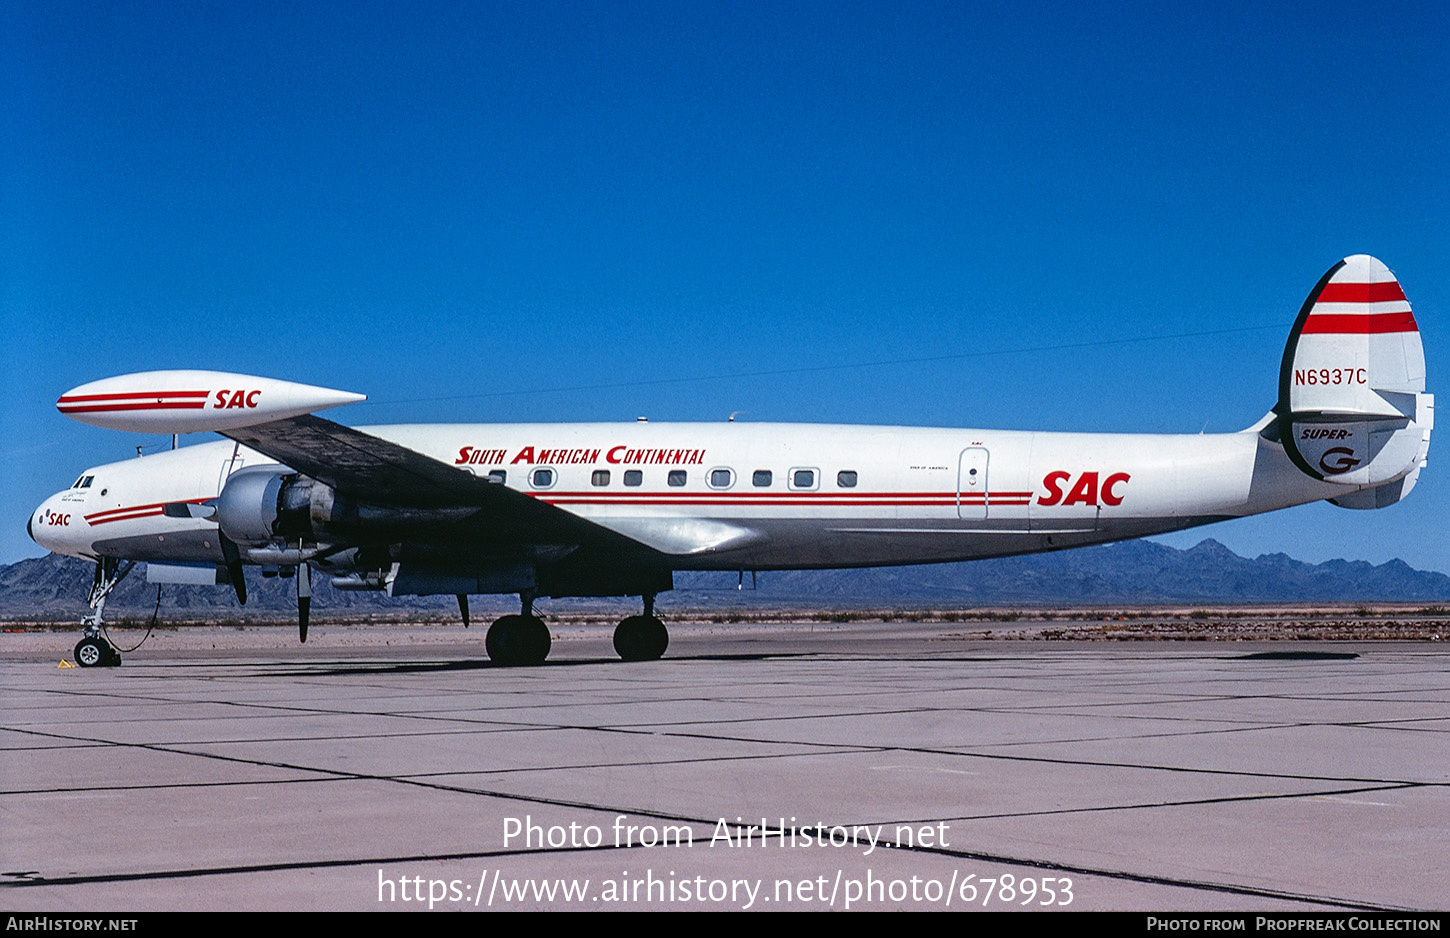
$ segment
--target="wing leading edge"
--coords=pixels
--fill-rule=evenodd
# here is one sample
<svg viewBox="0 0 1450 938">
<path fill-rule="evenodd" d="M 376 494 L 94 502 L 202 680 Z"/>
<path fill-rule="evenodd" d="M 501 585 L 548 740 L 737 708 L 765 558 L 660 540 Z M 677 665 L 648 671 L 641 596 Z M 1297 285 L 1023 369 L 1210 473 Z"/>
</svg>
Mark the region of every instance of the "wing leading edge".
<svg viewBox="0 0 1450 938">
<path fill-rule="evenodd" d="M 276 460 L 358 501 L 407 509 L 476 508 L 475 521 L 485 523 L 498 540 L 620 548 L 655 553 L 642 544 L 571 513 L 398 444 L 310 414 L 305 414 L 219 432 L 239 443 Z"/>
</svg>

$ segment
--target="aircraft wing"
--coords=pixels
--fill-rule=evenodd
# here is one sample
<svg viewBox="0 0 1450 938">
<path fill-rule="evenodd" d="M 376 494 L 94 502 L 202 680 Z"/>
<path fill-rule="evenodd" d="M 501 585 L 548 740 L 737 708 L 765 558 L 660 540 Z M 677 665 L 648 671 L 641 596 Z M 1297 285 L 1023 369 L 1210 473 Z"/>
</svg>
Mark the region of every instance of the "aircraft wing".
<svg viewBox="0 0 1450 938">
<path fill-rule="evenodd" d="M 408 508 L 474 507 L 480 509 L 479 517 L 500 540 L 556 541 L 643 549 L 643 545 L 578 516 L 390 441 L 310 414 L 305 414 L 243 427 L 221 430 L 222 434 L 358 500 L 383 505 Z"/>
</svg>

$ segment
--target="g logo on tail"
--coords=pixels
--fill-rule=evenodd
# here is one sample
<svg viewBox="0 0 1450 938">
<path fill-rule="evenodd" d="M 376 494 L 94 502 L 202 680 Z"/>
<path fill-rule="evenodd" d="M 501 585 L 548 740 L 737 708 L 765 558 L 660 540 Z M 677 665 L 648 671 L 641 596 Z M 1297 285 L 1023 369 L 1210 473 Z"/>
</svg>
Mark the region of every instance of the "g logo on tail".
<svg viewBox="0 0 1450 938">
<path fill-rule="evenodd" d="M 1328 475 L 1335 475 L 1350 471 L 1360 464 L 1360 460 L 1354 458 L 1354 451 L 1347 447 L 1333 447 L 1326 450 L 1319 459 L 1319 468 Z M 1339 457 L 1330 463 L 1330 456 Z"/>
</svg>

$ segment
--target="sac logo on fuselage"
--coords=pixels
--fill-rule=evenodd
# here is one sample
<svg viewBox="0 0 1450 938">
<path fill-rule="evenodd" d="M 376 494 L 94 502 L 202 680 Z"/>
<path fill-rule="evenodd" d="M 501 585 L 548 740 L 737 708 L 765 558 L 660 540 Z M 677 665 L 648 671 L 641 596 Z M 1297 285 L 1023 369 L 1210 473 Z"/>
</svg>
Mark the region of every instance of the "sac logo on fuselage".
<svg viewBox="0 0 1450 938">
<path fill-rule="evenodd" d="M 1093 471 L 1081 473 L 1069 487 L 1068 482 L 1074 478 L 1071 472 L 1058 470 L 1047 474 L 1042 482 L 1045 492 L 1038 497 L 1037 504 L 1043 506 L 1119 506 L 1124 499 L 1120 488 L 1130 480 L 1130 474 L 1121 472 L 1108 475 L 1100 481 L 1098 472 Z"/>
<path fill-rule="evenodd" d="M 216 392 L 213 409 L 256 408 L 258 404 L 258 398 L 261 393 L 260 389 L 252 390 L 236 390 L 222 389 Z"/>
</svg>

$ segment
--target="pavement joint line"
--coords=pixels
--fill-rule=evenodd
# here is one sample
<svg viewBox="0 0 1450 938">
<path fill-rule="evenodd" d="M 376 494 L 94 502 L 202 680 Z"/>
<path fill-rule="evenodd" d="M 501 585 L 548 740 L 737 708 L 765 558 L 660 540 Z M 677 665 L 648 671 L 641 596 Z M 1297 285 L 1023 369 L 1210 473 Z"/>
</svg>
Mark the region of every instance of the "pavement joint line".
<svg viewBox="0 0 1450 938">
<path fill-rule="evenodd" d="M 897 751 L 967 758 L 1171 772 L 1358 784 L 1446 786 L 1449 782 L 1427 782 L 1422 780 L 1306 775 L 1183 766 L 1164 766 L 1147 764 L 1013 755 L 1001 753 L 968 751 L 940 748 L 883 745 L 875 748 L 881 751 Z M 661 733 L 636 727 L 622 727 L 591 724 L 556 724 L 530 728 L 534 730 L 581 730 L 606 733 L 676 736 L 757 744 L 796 745 L 832 750 L 840 745 L 807 740 L 782 740 L 672 732 Z M 50 738 L 73 739 L 84 743 L 137 748 L 207 758 L 319 772 L 342 772 L 332 769 L 323 769 L 262 761 L 173 747 L 177 744 L 123 742 L 31 730 L 31 734 Z"/>
</svg>

